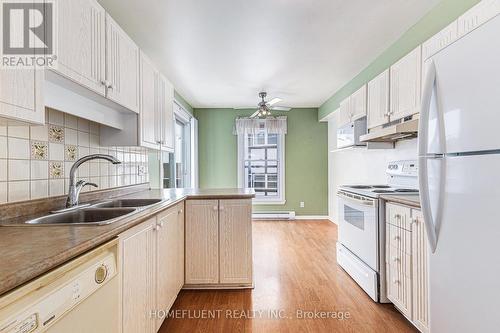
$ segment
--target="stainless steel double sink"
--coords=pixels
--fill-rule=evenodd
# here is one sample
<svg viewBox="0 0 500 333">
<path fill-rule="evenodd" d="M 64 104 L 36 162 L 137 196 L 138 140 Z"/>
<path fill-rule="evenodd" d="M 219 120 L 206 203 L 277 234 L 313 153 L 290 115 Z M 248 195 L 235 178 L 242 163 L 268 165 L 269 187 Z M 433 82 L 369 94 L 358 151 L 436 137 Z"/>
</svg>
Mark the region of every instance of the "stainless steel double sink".
<svg viewBox="0 0 500 333">
<path fill-rule="evenodd" d="M 163 199 L 118 199 L 98 203 L 88 206 L 65 211 L 58 212 L 30 220 L 26 221 L 21 225 L 43 226 L 41 225 L 108 225 L 136 212 L 157 204 L 161 203 Z"/>
</svg>

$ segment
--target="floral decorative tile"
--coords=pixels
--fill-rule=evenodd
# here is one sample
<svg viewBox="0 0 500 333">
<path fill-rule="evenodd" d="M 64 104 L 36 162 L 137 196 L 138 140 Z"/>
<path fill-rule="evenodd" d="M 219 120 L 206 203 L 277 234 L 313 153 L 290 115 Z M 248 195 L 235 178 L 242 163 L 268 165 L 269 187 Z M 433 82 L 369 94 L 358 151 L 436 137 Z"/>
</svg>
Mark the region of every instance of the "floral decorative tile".
<svg viewBox="0 0 500 333">
<path fill-rule="evenodd" d="M 78 150 L 77 146 L 73 145 L 66 145 L 65 148 L 65 156 L 67 161 L 75 161 L 78 157 Z"/>
<path fill-rule="evenodd" d="M 31 158 L 34 159 L 40 160 L 44 160 L 48 159 L 48 144 L 47 142 L 37 141 L 32 141 L 31 144 Z"/>
<path fill-rule="evenodd" d="M 64 163 L 62 162 L 57 161 L 53 161 L 49 163 L 49 178 L 64 178 Z"/>
<path fill-rule="evenodd" d="M 64 143 L 64 128 L 60 126 L 51 125 L 50 127 L 49 125 L 49 132 L 48 134 L 50 143 L 51 142 L 60 143 Z"/>
</svg>

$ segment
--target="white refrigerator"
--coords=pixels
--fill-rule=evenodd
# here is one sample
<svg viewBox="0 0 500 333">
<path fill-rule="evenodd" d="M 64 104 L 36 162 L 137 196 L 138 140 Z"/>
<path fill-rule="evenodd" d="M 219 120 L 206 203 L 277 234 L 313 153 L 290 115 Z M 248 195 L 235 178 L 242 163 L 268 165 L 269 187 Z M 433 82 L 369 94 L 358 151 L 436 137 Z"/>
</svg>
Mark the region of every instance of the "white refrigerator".
<svg viewBox="0 0 500 333">
<path fill-rule="evenodd" d="M 433 56 L 426 64 L 427 70 L 423 93 L 419 133 L 419 176 L 421 204 L 431 249 L 429 259 L 430 333 L 467 332 L 500 332 L 500 16 L 490 21 Z"/>
</svg>

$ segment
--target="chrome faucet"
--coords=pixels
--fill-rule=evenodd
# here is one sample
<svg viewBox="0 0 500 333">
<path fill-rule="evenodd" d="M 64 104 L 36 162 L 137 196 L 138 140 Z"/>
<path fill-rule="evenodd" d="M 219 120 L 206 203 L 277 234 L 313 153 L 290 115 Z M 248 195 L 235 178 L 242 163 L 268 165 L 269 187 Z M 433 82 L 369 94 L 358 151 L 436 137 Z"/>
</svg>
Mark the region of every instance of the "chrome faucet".
<svg viewBox="0 0 500 333">
<path fill-rule="evenodd" d="M 79 195 L 83 187 L 87 185 L 95 187 L 99 187 L 94 183 L 87 182 L 82 180 L 75 182 L 75 175 L 77 170 L 80 165 L 88 161 L 96 159 L 103 159 L 108 161 L 114 164 L 120 164 L 121 162 L 113 156 L 104 154 L 92 154 L 83 157 L 77 160 L 73 165 L 70 170 L 69 179 L 69 190 L 67 199 L 66 204 L 66 208 L 71 208 L 77 206 L 79 199 Z"/>
</svg>

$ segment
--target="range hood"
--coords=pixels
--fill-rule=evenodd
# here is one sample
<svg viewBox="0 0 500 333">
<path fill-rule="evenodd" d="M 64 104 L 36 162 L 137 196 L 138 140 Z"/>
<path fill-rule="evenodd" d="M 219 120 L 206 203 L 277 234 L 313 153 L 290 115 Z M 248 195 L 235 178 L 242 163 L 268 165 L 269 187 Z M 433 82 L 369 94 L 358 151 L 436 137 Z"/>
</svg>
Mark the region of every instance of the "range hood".
<svg viewBox="0 0 500 333">
<path fill-rule="evenodd" d="M 361 136 L 359 141 L 366 142 L 394 142 L 400 140 L 413 138 L 417 137 L 418 131 L 419 120 L 417 115 L 415 119 L 411 119 L 406 121 L 401 121 L 395 124 L 389 125 L 385 127 L 373 129 L 372 131 L 367 134 Z"/>
</svg>

